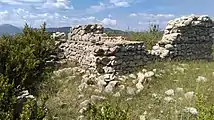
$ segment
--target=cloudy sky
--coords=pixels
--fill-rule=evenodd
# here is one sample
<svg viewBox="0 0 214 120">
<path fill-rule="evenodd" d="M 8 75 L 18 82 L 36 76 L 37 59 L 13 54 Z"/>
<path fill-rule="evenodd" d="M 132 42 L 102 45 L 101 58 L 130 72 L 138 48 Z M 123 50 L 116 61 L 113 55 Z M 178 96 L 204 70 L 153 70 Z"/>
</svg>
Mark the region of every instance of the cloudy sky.
<svg viewBox="0 0 214 120">
<path fill-rule="evenodd" d="M 127 30 L 129 27 L 129 30 L 137 30 L 137 31 L 146 29 L 150 23 L 157 23 L 164 27 L 167 23 L 168 20 L 174 19 L 178 17 L 185 16 L 193 14 L 198 15 L 208 15 L 213 18 L 214 14 L 213 9 L 214 0 L 0 0 L 0 24 L 11 24 L 16 26 L 21 27 L 26 23 L 30 24 L 33 27 L 39 27 L 46 20 L 48 27 L 52 27 L 73 26 L 79 24 L 98 23 L 102 24 L 106 27 Z"/>
</svg>

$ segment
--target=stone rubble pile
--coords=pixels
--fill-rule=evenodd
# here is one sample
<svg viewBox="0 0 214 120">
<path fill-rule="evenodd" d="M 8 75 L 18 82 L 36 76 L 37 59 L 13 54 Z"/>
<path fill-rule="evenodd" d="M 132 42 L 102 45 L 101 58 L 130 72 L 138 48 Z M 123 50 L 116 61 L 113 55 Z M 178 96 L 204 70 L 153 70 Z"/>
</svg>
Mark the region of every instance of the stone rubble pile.
<svg viewBox="0 0 214 120">
<path fill-rule="evenodd" d="M 214 37 L 214 32 L 213 23 L 211 19 L 207 16 L 189 16 L 187 17 L 177 18 L 177 19 L 169 21 L 164 32 L 163 38 L 155 45 L 151 51 L 151 54 L 158 55 L 162 58 L 166 58 L 182 60 L 207 59 L 212 59 L 212 48 Z"/>
<path fill-rule="evenodd" d="M 140 71 L 136 74 L 119 75 L 109 74 L 102 74 L 104 75 L 90 73 L 90 71 L 88 70 L 82 70 L 85 71 L 82 77 L 81 83 L 78 87 L 78 91 L 84 91 L 85 89 L 92 88 L 94 89 L 94 93 L 104 93 L 102 92 L 109 93 L 115 93 L 117 97 L 120 94 L 121 90 L 126 90 L 127 92 L 127 94 L 132 95 L 137 94 L 142 91 L 145 87 L 149 85 L 148 83 L 152 80 L 153 77 L 156 77 L 156 69 L 154 69 L 150 71 L 143 69 L 144 70 Z M 119 91 L 115 91 L 115 88 L 119 88 Z M 126 83 L 129 82 L 129 84 Z"/>
<path fill-rule="evenodd" d="M 156 76 L 156 70 L 154 69 L 150 71 L 148 71 L 144 69 L 136 74 L 123 75 L 111 81 L 103 81 L 106 79 L 103 79 L 104 75 L 100 75 L 99 78 L 96 74 L 91 74 L 88 70 L 84 70 L 80 68 L 76 67 L 76 68 L 69 69 L 65 69 L 55 72 L 55 73 L 58 77 L 58 74 L 62 73 L 65 71 L 72 71 L 74 74 L 80 72 L 84 73 L 82 77 L 82 81 L 79 87 L 78 88 L 79 93 L 82 93 L 77 97 L 80 102 L 78 106 L 79 112 L 81 116 L 88 107 L 88 104 L 93 103 L 95 103 L 108 99 L 104 94 L 108 94 L 113 96 L 114 97 L 119 97 L 123 94 L 124 94 L 132 98 L 134 95 L 138 94 L 142 91 L 149 86 L 149 82 Z M 90 97 L 84 97 L 87 96 L 84 92 L 85 91 L 89 92 L 94 93 L 88 96 Z M 92 80 L 92 79 L 96 80 L 97 84 L 92 83 L 88 82 Z"/>
</svg>

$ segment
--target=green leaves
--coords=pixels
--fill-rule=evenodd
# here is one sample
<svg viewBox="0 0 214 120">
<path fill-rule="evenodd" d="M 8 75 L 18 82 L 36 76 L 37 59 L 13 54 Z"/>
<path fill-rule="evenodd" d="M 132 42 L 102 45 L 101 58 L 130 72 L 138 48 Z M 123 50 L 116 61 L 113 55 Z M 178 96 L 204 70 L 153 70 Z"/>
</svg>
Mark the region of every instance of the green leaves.
<svg viewBox="0 0 214 120">
<path fill-rule="evenodd" d="M 39 29 L 35 29 L 31 28 L 26 24 L 23 30 L 23 33 L 12 36 L 8 36 L 4 35 L 0 37 L 0 119 L 13 119 L 14 115 L 14 111 L 17 101 L 17 95 L 16 91 L 26 89 L 30 91 L 30 93 L 36 95 L 37 91 L 37 86 L 41 85 L 41 82 L 45 80 L 46 76 L 52 72 L 54 68 L 53 66 L 47 66 L 46 62 L 49 60 L 51 55 L 55 53 L 57 46 L 55 46 L 55 42 L 45 30 L 45 24 Z M 24 105 L 23 110 L 21 115 L 21 119 L 25 120 L 26 119 L 36 120 L 40 120 L 44 115 L 41 108 L 38 106 L 36 101 L 29 101 Z"/>
<path fill-rule="evenodd" d="M 118 106 L 114 106 L 108 103 L 104 103 L 106 104 L 100 106 L 93 104 L 89 104 L 89 106 L 85 114 L 86 114 L 88 120 L 128 120 L 128 108 L 127 110 L 123 110 Z"/>
<path fill-rule="evenodd" d="M 13 95 L 15 91 L 13 91 L 14 87 L 14 85 L 12 84 L 8 84 L 8 80 L 6 76 L 5 78 L 1 73 L 0 76 L 0 119 L 5 120 L 11 120 L 13 117 L 13 109 L 16 102 L 16 100 L 15 96 L 11 96 Z"/>
<path fill-rule="evenodd" d="M 199 112 L 198 119 L 201 120 L 213 120 L 214 116 L 214 106 L 213 102 L 212 104 L 207 103 L 207 102 L 204 97 L 203 94 L 201 94 L 197 93 L 196 96 L 197 97 L 196 102 L 196 108 L 197 108 Z"/>
<path fill-rule="evenodd" d="M 20 85 L 26 88 L 30 89 L 36 84 L 34 83 L 38 83 L 42 80 L 43 76 L 41 76 L 42 73 L 46 74 L 48 66 L 45 66 L 46 61 L 49 59 L 51 54 L 54 54 L 55 50 L 56 46 L 55 48 L 54 40 L 50 39 L 50 38 L 49 34 L 44 31 L 46 26 L 42 26 L 42 30 L 39 30 L 31 28 L 27 25 L 23 28 L 23 33 L 21 34 L 16 35 L 12 37 L 10 36 L 4 36 L 0 38 L 0 55 L 1 65 L 4 69 L 0 71 L 0 73 L 4 74 L 4 75 L 8 76 L 9 80 L 15 82 L 15 86 Z M 36 75 L 33 73 L 37 73 Z"/>
</svg>

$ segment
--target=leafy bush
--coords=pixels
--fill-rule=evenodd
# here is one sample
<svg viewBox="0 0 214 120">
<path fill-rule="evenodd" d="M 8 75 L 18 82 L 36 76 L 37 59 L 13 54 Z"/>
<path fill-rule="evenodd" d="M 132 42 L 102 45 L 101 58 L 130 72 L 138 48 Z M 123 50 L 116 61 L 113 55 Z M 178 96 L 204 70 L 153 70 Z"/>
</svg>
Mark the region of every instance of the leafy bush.
<svg viewBox="0 0 214 120">
<path fill-rule="evenodd" d="M 45 24 L 39 29 L 35 29 L 31 28 L 27 25 L 23 28 L 23 33 L 14 36 L 10 36 L 4 35 L 0 37 L 0 96 L 0 119 L 10 120 L 15 119 L 27 119 L 38 120 L 42 118 L 38 116 L 44 116 L 44 112 L 42 110 L 38 105 L 37 101 L 32 101 L 24 102 L 23 109 L 22 107 L 21 115 L 17 114 L 16 108 L 19 103 L 17 98 L 19 93 L 23 90 L 28 90 L 32 94 L 36 95 L 37 91 L 37 87 L 39 86 L 41 82 L 45 80 L 49 74 L 53 71 L 54 67 L 47 64 L 48 61 L 52 59 L 51 55 L 55 54 L 56 48 L 54 40 L 50 38 L 50 36 L 45 30 Z"/>
<path fill-rule="evenodd" d="M 118 106 L 113 107 L 115 106 L 113 106 L 108 103 L 105 104 L 100 106 L 93 104 L 89 104 L 89 106 L 86 112 L 86 115 L 88 120 L 128 120 L 128 108 L 127 110 L 123 110 Z"/>
<path fill-rule="evenodd" d="M 5 77 L 1 75 L 0 76 L 0 87 L 1 85 L 0 90 L 0 119 L 3 120 L 3 119 L 8 120 L 12 119 L 12 113 L 13 115 L 12 111 L 16 102 L 16 97 L 15 99 L 14 92 L 16 92 L 12 90 L 14 90 L 14 88 L 13 84 L 8 84 L 8 79 Z"/>
<path fill-rule="evenodd" d="M 24 29 L 22 34 L 15 35 L 14 37 L 10 36 L 2 36 L 0 39 L 0 73 L 8 78 L 10 84 L 13 83 L 15 87 L 19 86 L 26 89 L 30 90 L 30 92 L 34 91 L 35 87 L 43 80 L 45 79 L 46 75 L 52 71 L 52 67 L 51 66 L 47 66 L 47 61 L 50 60 L 50 54 L 54 54 L 55 48 L 55 44 L 53 40 L 51 39 L 49 34 L 45 32 L 45 27 L 41 29 L 37 30 L 30 28 L 27 24 Z"/>
<path fill-rule="evenodd" d="M 46 111 L 44 109 L 45 105 L 44 107 L 45 103 L 41 103 L 43 104 L 40 106 L 38 106 L 37 101 L 33 100 L 30 100 L 30 99 L 23 105 L 22 112 L 20 115 L 20 119 L 23 120 L 42 120 L 46 115 Z M 45 102 L 44 100 L 43 102 Z"/>
</svg>

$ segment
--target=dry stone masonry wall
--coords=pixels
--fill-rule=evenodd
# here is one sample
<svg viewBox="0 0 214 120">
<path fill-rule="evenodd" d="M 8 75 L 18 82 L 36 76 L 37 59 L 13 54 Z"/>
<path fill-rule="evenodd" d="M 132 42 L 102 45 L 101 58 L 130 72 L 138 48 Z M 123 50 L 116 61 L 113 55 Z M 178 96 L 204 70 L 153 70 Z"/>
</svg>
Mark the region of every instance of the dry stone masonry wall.
<svg viewBox="0 0 214 120">
<path fill-rule="evenodd" d="M 121 73 L 126 74 L 124 73 L 130 72 L 141 66 L 146 64 L 148 61 L 152 61 L 152 58 L 150 54 L 147 53 L 149 52 L 145 50 L 144 43 L 142 42 L 138 42 L 132 41 L 134 42 L 126 41 L 118 41 L 116 40 L 112 42 L 108 42 L 108 40 L 104 40 L 106 41 L 104 45 L 101 47 L 95 50 L 96 62 L 96 67 L 100 74 L 101 73 L 106 73 L 111 74 L 116 72 L 117 73 Z"/>
<path fill-rule="evenodd" d="M 65 51 L 65 57 L 66 55 L 69 60 L 77 60 L 80 64 L 82 66 L 94 66 L 95 61 L 94 60 L 93 53 L 94 49 L 97 45 L 97 42 L 99 42 L 103 32 L 103 27 L 100 25 L 85 25 L 83 26 L 79 26 L 72 28 L 72 32 L 68 33 L 68 41 L 62 46 L 66 46 Z"/>
<path fill-rule="evenodd" d="M 191 16 L 187 17 L 184 17 L 169 21 L 166 28 L 164 32 L 163 38 L 155 45 L 157 46 L 153 46 L 153 51 L 152 49 L 151 54 L 159 55 L 162 58 L 166 58 L 184 60 L 185 60 L 206 59 L 208 59 L 206 60 L 212 59 L 212 49 L 214 34 L 213 23 L 211 19 L 207 16 Z"/>
<path fill-rule="evenodd" d="M 63 53 L 66 60 L 76 60 L 83 68 L 91 70 L 96 73 L 107 74 L 123 73 L 122 74 L 130 72 L 147 63 L 152 62 L 157 59 L 173 59 L 186 60 L 205 59 L 209 60 L 212 59 L 212 48 L 214 36 L 213 21 L 207 16 L 188 16 L 169 21 L 166 28 L 164 32 L 163 38 L 154 46 L 152 50 L 146 50 L 143 42 L 131 41 L 126 40 L 122 37 L 110 37 L 103 33 L 103 27 L 97 24 L 93 25 L 89 25 L 77 26 L 71 29 L 67 36 L 68 39 L 62 39 L 63 42 L 61 42 L 60 49 L 64 51 Z M 58 33 L 54 37 L 60 37 L 65 38 L 66 35 Z"/>
<path fill-rule="evenodd" d="M 144 65 L 147 61 L 151 61 L 150 56 L 144 47 L 144 43 L 142 42 L 126 41 L 125 38 L 121 37 L 109 37 L 104 33 L 103 32 L 103 27 L 100 25 L 95 24 L 97 25 L 87 25 L 74 27 L 68 35 L 68 40 L 60 45 L 60 50 L 61 48 L 64 52 L 64 56 L 69 60 L 77 60 L 80 65 L 81 66 L 87 69 L 90 69 L 95 72 L 108 74 L 117 73 L 125 73 L 129 71 L 134 70 L 134 68 Z"/>
</svg>

